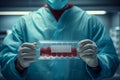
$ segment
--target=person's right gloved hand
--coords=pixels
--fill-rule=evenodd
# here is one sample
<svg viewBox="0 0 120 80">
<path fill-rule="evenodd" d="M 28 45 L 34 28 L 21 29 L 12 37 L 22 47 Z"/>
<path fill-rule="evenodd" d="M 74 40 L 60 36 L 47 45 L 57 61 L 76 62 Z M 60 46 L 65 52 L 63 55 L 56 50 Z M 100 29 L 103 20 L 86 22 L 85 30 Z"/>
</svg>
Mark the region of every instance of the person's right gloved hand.
<svg viewBox="0 0 120 80">
<path fill-rule="evenodd" d="M 25 68 L 29 67 L 30 64 L 35 61 L 36 53 L 36 43 L 24 43 L 19 47 L 18 52 L 18 60 L 20 64 L 23 68 Z"/>
</svg>

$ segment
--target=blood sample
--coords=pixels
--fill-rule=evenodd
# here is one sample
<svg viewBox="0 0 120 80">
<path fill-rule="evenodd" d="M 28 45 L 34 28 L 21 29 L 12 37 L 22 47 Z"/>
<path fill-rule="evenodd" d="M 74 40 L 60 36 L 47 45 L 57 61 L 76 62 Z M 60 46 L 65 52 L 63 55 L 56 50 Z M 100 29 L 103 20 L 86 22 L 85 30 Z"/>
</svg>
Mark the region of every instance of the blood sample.
<svg viewBox="0 0 120 80">
<path fill-rule="evenodd" d="M 72 48 L 72 54 L 74 57 L 77 56 L 77 52 L 76 48 Z"/>
<path fill-rule="evenodd" d="M 44 48 L 40 48 L 40 56 L 45 56 L 45 49 Z"/>
<path fill-rule="evenodd" d="M 52 48 L 48 47 L 46 48 L 45 49 L 45 55 L 49 57 L 51 54 L 51 49 Z"/>
</svg>

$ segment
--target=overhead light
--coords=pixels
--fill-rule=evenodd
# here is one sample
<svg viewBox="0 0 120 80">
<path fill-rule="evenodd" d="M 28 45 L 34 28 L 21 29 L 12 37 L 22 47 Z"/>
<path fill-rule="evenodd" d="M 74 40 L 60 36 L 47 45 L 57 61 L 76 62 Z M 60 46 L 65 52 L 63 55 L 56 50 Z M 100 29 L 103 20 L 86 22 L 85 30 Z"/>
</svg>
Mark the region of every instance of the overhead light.
<svg viewBox="0 0 120 80">
<path fill-rule="evenodd" d="M 95 14 L 98 15 L 96 14 L 101 15 L 106 14 L 106 11 L 98 11 L 94 10 L 96 11 L 85 11 L 89 14 Z"/>
<path fill-rule="evenodd" d="M 25 15 L 29 13 L 29 11 L 0 11 L 0 15 Z"/>
<path fill-rule="evenodd" d="M 12 33 L 12 30 L 8 29 L 7 31 L 7 35 L 8 34 Z"/>
<path fill-rule="evenodd" d="M 0 15 L 26 15 L 31 11 L 2 11 L 1 10 Z M 89 14 L 106 14 L 106 11 L 85 11 Z"/>
<path fill-rule="evenodd" d="M 118 26 L 114 28 L 116 29 L 114 30 L 120 30 L 120 27 Z"/>
</svg>

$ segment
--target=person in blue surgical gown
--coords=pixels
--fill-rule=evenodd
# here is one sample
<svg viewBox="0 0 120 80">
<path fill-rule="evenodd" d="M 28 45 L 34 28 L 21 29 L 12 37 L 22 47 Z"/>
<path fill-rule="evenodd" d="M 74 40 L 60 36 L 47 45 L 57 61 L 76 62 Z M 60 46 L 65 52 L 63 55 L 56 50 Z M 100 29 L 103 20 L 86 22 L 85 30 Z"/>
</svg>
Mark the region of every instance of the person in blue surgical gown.
<svg viewBox="0 0 120 80">
<path fill-rule="evenodd" d="M 69 4 L 69 0 L 45 0 L 47 4 L 36 11 L 32 12 L 25 16 L 23 16 L 13 25 L 11 34 L 7 35 L 3 42 L 2 47 L 0 51 L 0 59 L 1 71 L 6 80 L 101 80 L 105 78 L 112 77 L 116 70 L 119 64 L 119 60 L 114 47 L 111 39 L 108 33 L 103 25 L 99 21 L 96 17 L 92 15 L 88 15 L 85 11 L 78 7 L 71 4 Z M 78 45 L 79 47 L 77 49 L 79 58 L 81 59 L 65 60 L 54 60 L 56 59 L 48 60 L 36 60 L 36 42 L 41 40 L 47 40 L 74 41 L 78 41 Z"/>
</svg>

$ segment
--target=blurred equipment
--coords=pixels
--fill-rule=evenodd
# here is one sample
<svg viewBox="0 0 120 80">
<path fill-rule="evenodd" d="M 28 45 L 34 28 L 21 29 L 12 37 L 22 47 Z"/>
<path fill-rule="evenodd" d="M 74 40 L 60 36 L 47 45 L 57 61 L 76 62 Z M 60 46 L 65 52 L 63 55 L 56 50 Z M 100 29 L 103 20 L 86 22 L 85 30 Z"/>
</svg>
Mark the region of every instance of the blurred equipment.
<svg viewBox="0 0 120 80">
<path fill-rule="evenodd" d="M 116 49 L 116 51 L 120 59 L 120 26 L 117 26 L 110 29 L 110 34 L 112 39 L 114 43 L 114 45 Z"/>
<path fill-rule="evenodd" d="M 117 54 L 118 54 L 120 60 L 120 26 L 115 26 L 117 27 L 114 27 L 110 29 L 110 34 L 113 41 L 114 45 L 116 49 Z M 113 78 L 109 79 L 105 79 L 108 80 L 120 80 L 120 64 Z"/>
</svg>

